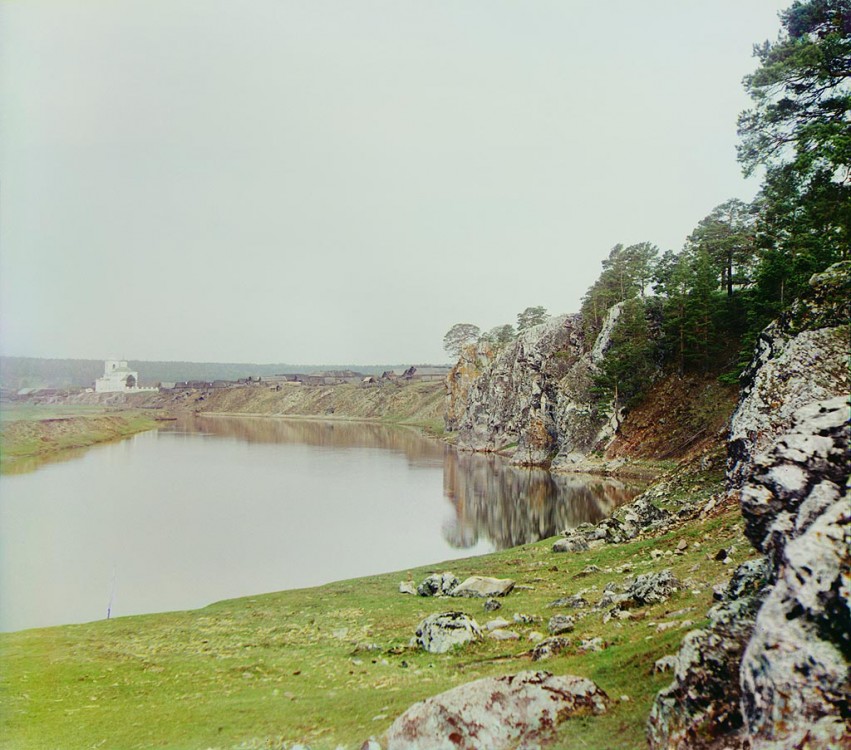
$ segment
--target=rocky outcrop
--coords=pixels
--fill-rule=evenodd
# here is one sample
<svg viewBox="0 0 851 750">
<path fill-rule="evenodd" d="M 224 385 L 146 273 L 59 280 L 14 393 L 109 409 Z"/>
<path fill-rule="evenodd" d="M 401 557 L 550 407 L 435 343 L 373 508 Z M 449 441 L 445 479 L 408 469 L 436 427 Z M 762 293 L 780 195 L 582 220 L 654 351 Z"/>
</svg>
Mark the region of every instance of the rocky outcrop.
<svg viewBox="0 0 851 750">
<path fill-rule="evenodd" d="M 484 678 L 452 689 L 413 705 L 393 723 L 387 733 L 387 750 L 496 750 L 539 747 L 563 721 L 578 713 L 600 713 L 606 710 L 607 696 L 589 679 L 569 675 L 554 676 L 546 672 L 522 672 L 514 676 Z"/>
<path fill-rule="evenodd" d="M 546 463 L 560 448 L 557 422 L 558 384 L 583 353 L 578 316 L 559 316 L 520 333 L 516 340 L 491 357 L 483 356 L 485 351 L 476 351 L 476 368 L 463 358 L 450 375 L 448 428 L 457 430 L 459 446 L 479 451 L 511 450 L 515 462 L 529 464 Z M 462 401 L 463 409 L 456 408 Z"/>
<path fill-rule="evenodd" d="M 419 625 L 416 632 L 416 641 L 426 652 L 439 654 L 447 652 L 457 647 L 474 641 L 481 640 L 483 636 L 480 627 L 476 621 L 461 612 L 446 612 L 431 615 L 425 618 Z"/>
<path fill-rule="evenodd" d="M 755 545 L 766 552 L 776 581 L 757 616 L 755 630 L 742 659 L 741 674 L 744 713 L 755 748 L 792 745 L 809 733 L 808 747 L 833 747 L 836 736 L 851 736 L 851 612 L 851 500 L 848 496 L 849 466 L 848 402 L 843 397 L 806 406 L 795 414 L 796 430 L 781 438 L 768 457 L 757 460 L 757 471 L 741 492 L 748 533 Z"/>
<path fill-rule="evenodd" d="M 849 300 L 851 296 L 851 262 L 843 262 L 811 278 L 809 295 L 795 303 L 784 317 L 768 326 L 759 336 L 754 357 L 744 374 L 746 385 L 730 425 L 728 479 L 733 487 L 739 487 L 753 472 L 755 457 L 768 451 L 780 436 L 790 428 L 793 414 L 806 404 L 849 394 L 847 358 L 849 342 Z"/>
<path fill-rule="evenodd" d="M 671 664 L 674 670 L 674 682 L 657 696 L 648 721 L 648 737 L 651 749 L 688 750 L 707 747 L 732 748 L 742 748 L 744 740 L 739 671 L 743 651 L 753 631 L 756 613 L 765 595 L 769 571 L 767 563 L 763 560 L 746 562 L 737 570 L 723 596 L 723 601 L 709 611 L 709 627 L 687 634 L 676 657 L 666 657 L 661 672 Z"/>
<path fill-rule="evenodd" d="M 710 611 L 710 627 L 688 634 L 678 655 L 674 683 L 658 695 L 647 727 L 651 748 L 746 747 L 756 750 L 799 748 L 822 750 L 851 746 L 851 613 L 851 502 L 849 498 L 849 411 L 847 377 L 848 297 L 851 263 L 842 263 L 811 279 L 811 293 L 793 306 L 789 314 L 764 330 L 748 374 L 749 382 L 732 422 L 727 485 L 732 496 L 740 499 L 748 537 L 765 558 L 738 569 L 721 604 Z"/>
</svg>

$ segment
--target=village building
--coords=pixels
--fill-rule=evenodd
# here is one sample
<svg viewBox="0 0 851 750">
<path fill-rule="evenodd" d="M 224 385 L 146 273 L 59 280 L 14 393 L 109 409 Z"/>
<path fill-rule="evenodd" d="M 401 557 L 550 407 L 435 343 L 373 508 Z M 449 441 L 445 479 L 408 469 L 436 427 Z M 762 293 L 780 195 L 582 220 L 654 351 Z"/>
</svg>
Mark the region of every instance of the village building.
<svg viewBox="0 0 851 750">
<path fill-rule="evenodd" d="M 126 392 L 136 392 L 144 390 L 157 390 L 152 388 L 140 388 L 138 384 L 138 372 L 129 369 L 126 361 L 114 359 L 105 360 L 104 375 L 95 380 L 95 392 L 103 393 Z"/>
</svg>

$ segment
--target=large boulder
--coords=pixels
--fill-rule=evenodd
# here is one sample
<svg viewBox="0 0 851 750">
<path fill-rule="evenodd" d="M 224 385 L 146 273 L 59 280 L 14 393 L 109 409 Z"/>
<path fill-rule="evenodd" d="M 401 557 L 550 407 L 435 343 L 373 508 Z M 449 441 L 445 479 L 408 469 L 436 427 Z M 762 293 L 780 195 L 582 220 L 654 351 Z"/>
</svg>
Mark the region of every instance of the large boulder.
<svg viewBox="0 0 851 750">
<path fill-rule="evenodd" d="M 414 705 L 393 722 L 386 735 L 388 750 L 503 750 L 539 747 L 563 721 L 577 714 L 600 713 L 606 711 L 607 695 L 588 679 L 574 676 L 554 676 L 546 672 L 522 672 L 512 676 L 484 678 L 455 688 Z"/>
<path fill-rule="evenodd" d="M 515 585 L 515 581 L 508 579 L 499 579 L 490 577 L 476 576 L 471 576 L 456 586 L 452 588 L 450 595 L 454 597 L 486 598 L 499 597 L 505 596 L 511 592 Z"/>
<path fill-rule="evenodd" d="M 439 654 L 447 652 L 457 647 L 483 638 L 481 629 L 477 622 L 462 612 L 446 612 L 431 615 L 425 618 L 419 625 L 416 631 L 416 642 L 426 651 Z"/>
</svg>

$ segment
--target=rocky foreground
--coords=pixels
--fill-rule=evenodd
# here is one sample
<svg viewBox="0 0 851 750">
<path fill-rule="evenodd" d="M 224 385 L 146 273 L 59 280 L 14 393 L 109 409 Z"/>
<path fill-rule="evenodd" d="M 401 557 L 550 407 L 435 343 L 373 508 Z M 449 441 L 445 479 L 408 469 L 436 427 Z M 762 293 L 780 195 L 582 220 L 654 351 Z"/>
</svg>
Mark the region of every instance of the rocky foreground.
<svg viewBox="0 0 851 750">
<path fill-rule="evenodd" d="M 812 279 L 811 294 L 763 332 L 748 375 L 748 384 L 731 422 L 726 497 L 740 502 L 747 538 L 762 556 L 738 566 L 726 588 L 717 590 L 718 604 L 708 612 L 709 626 L 687 633 L 677 655 L 659 663 L 674 670 L 674 682 L 658 694 L 648 721 L 648 740 L 652 750 L 702 748 L 766 750 L 851 748 L 851 524 L 848 369 L 848 280 L 851 264 L 843 263 Z M 594 352 L 583 353 L 573 333 L 576 321 L 565 317 L 519 339 L 510 353 L 496 359 L 485 375 L 470 372 L 473 363 L 462 361 L 453 376 L 466 390 L 462 404 L 449 413 L 464 442 L 480 449 L 498 449 L 500 441 L 517 437 L 518 450 L 535 463 L 558 449 L 556 463 L 575 448 L 588 449 L 611 426 L 589 412 L 579 439 L 575 420 L 567 432 L 561 424 L 545 425 L 545 419 L 576 414 L 576 402 L 566 400 L 564 382 L 583 382 L 594 363 Z M 555 710 L 560 691 L 554 688 L 546 710 L 535 709 L 535 700 L 523 698 L 523 709 L 505 718 L 503 708 L 515 704 L 490 685 L 467 685 L 413 707 L 391 727 L 386 739 L 388 750 L 460 746 L 472 748 L 527 747 L 540 741 L 540 732 L 583 710 L 604 711 L 608 699 L 595 684 L 577 686 L 573 705 Z M 570 553 L 586 552 L 597 540 L 615 544 L 680 521 L 695 509 L 684 508 L 676 519 L 649 501 L 658 488 L 595 527 L 568 530 L 553 550 Z M 667 572 L 637 577 L 623 594 L 613 589 L 596 607 L 615 605 L 607 616 L 629 615 L 629 608 L 666 599 L 680 583 Z M 440 639 L 430 631 L 439 625 L 464 643 L 482 636 L 477 623 L 456 613 L 445 613 L 420 626 L 429 631 L 424 649 Z M 565 353 L 550 374 L 540 353 L 555 348 Z M 550 620 L 549 631 L 554 635 L 573 630 L 573 619 Z M 543 684 L 553 677 L 524 673 L 504 680 Z M 525 379 L 528 393 L 510 385 L 524 366 L 537 374 Z M 528 712 L 528 724 L 518 729 L 518 716 Z M 456 589 L 439 590 L 451 596 Z"/>
</svg>

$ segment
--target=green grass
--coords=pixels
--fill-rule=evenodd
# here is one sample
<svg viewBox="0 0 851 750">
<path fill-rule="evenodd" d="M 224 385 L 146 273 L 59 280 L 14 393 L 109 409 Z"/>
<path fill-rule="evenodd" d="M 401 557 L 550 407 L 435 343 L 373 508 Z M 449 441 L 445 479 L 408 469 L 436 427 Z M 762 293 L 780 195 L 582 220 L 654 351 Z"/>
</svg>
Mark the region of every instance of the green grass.
<svg viewBox="0 0 851 750">
<path fill-rule="evenodd" d="M 47 461 L 65 460 L 79 455 L 82 449 L 98 443 L 121 439 L 133 434 L 157 427 L 156 414 L 150 411 L 107 411 L 102 407 L 50 407 L 22 406 L 3 411 L 3 420 L 0 424 L 0 473 L 19 473 L 32 470 Z"/>
<path fill-rule="evenodd" d="M 279 748 L 283 742 L 308 742 L 314 749 L 358 746 L 370 735 L 378 736 L 413 702 L 479 677 L 537 669 L 588 676 L 609 694 L 613 702 L 607 714 L 568 721 L 556 747 L 645 748 L 644 723 L 655 693 L 670 681 L 670 675 L 651 675 L 655 659 L 674 652 L 688 628 L 657 631 L 654 623 L 691 621 L 699 626 L 712 602 L 712 584 L 728 579 L 730 569 L 712 558 L 719 548 L 737 545 L 737 563 L 751 549 L 742 539 L 740 514 L 729 508 L 723 515 L 684 527 L 677 533 L 576 554 L 553 554 L 550 540 L 489 555 L 318 587 L 225 601 L 197 611 L 141 616 L 0 635 L 2 721 L 0 747 L 18 750 L 30 748 Z M 568 653 L 534 664 L 526 654 L 532 644 L 525 637 L 533 630 L 546 631 L 546 620 L 557 611 L 546 606 L 551 600 L 587 589 L 586 596 L 593 604 L 609 581 L 621 582 L 627 573 L 613 570 L 627 563 L 635 575 L 668 567 L 690 584 L 664 604 L 634 610 L 636 619 L 603 623 L 601 611 L 573 610 L 579 618 Z M 543 617 L 543 623 L 513 627 L 523 638 L 520 642 L 487 640 L 446 655 L 432 655 L 408 646 L 419 621 L 430 613 L 455 609 L 465 611 L 483 624 L 493 617 L 522 613 Z M 398 594 L 398 583 L 410 573 L 417 582 L 430 571 L 452 570 L 460 579 L 472 573 L 510 577 L 523 587 L 506 596 L 498 613 L 484 613 L 481 600 L 422 598 Z M 609 645 L 604 651 L 583 654 L 575 647 L 583 638 L 602 637 Z M 673 552 L 681 537 L 691 543 L 685 555 L 654 559 L 650 551 Z M 717 482 L 704 481 L 698 497 L 718 489 Z M 582 570 L 593 563 L 602 571 L 583 576 Z M 376 651 L 358 650 L 358 644 L 376 644 Z"/>
</svg>

